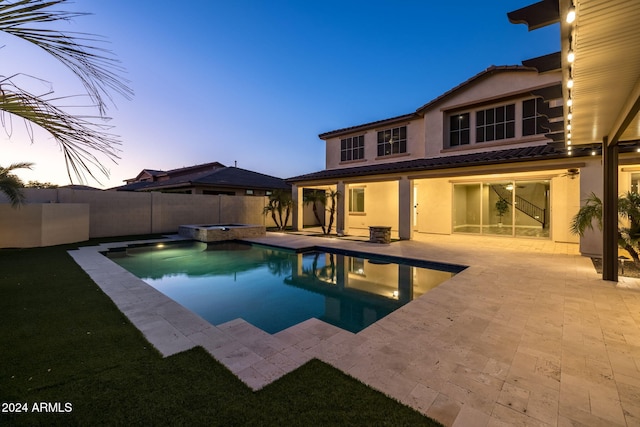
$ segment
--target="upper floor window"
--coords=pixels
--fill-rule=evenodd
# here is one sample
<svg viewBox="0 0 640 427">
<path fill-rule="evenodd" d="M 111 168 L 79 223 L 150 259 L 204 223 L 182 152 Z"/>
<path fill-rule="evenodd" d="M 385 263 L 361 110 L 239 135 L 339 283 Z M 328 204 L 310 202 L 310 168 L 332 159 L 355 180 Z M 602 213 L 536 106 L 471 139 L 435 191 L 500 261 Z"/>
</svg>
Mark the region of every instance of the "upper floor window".
<svg viewBox="0 0 640 427">
<path fill-rule="evenodd" d="M 352 137 L 346 138 L 341 140 L 341 161 L 355 160 L 364 158 L 364 134 L 359 136 Z"/>
<path fill-rule="evenodd" d="M 506 139 L 515 137 L 515 104 L 505 105 L 476 112 L 476 142 L 482 142 Z"/>
<path fill-rule="evenodd" d="M 457 146 L 462 145 L 469 144 L 470 140 L 470 113 L 463 113 L 461 114 L 457 114 L 450 116 L 450 121 L 449 140 L 450 146 Z"/>
<path fill-rule="evenodd" d="M 401 153 L 406 153 L 407 149 L 407 135 L 406 126 L 394 128 L 378 132 L 377 137 L 377 156 L 383 156 Z"/>
<path fill-rule="evenodd" d="M 542 127 L 543 116 L 539 114 L 541 103 L 544 102 L 541 97 L 523 101 L 523 106 L 522 129 L 523 136 L 542 134 L 548 131 Z"/>
</svg>

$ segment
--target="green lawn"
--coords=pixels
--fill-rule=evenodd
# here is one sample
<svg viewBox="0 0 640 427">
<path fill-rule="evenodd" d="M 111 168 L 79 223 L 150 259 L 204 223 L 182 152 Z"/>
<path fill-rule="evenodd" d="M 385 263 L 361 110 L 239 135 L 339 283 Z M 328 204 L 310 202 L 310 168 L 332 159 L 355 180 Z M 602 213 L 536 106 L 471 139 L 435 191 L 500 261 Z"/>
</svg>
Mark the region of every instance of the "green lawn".
<svg viewBox="0 0 640 427">
<path fill-rule="evenodd" d="M 80 269 L 66 252 L 74 246 L 58 247 L 0 251 L 0 425 L 325 425 L 329 426 L 356 425 L 440 425 L 415 411 L 377 392 L 326 364 L 315 359 L 256 393 L 251 390 L 200 347 L 168 358 L 162 358 L 90 278 Z M 7 413 L 10 403 L 26 404 L 29 413 Z M 32 412 L 42 401 L 58 412 Z"/>
</svg>

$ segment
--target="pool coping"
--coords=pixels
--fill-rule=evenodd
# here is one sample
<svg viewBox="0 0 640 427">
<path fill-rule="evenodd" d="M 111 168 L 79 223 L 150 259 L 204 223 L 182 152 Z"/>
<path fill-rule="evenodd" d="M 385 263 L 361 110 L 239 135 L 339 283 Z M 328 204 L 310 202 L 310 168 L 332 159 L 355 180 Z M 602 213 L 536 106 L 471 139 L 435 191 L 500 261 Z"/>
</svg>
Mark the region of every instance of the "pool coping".
<svg viewBox="0 0 640 427">
<path fill-rule="evenodd" d="M 315 318 L 309 319 L 272 335 L 239 318 L 216 326 L 162 293 L 106 257 L 104 253 L 111 249 L 132 245 L 162 243 L 193 239 L 174 236 L 159 239 L 123 241 L 83 247 L 68 252 L 75 261 L 116 305 L 119 309 L 156 349 L 166 358 L 200 345 L 253 390 L 258 390 L 315 358 L 332 360 L 345 355 L 348 347 L 339 346 L 346 341 L 356 343 L 358 335 L 389 317 L 392 313 L 357 333 L 353 333 Z M 297 245 L 271 245 L 271 246 L 298 251 L 317 249 L 342 250 L 328 245 Z M 383 255 L 375 252 L 360 251 L 361 254 L 400 260 L 401 257 Z M 247 243 L 270 245 L 262 241 L 254 241 L 250 239 L 238 239 Z M 469 268 L 458 264 L 448 264 L 463 270 Z M 406 258 L 415 262 L 430 262 L 414 258 Z M 410 305 L 412 301 L 395 311 Z"/>
<path fill-rule="evenodd" d="M 293 249 L 318 246 L 468 265 L 467 269 L 355 335 L 314 319 L 271 336 L 241 321 L 198 330 L 198 318 L 190 313 L 182 326 L 160 304 L 146 324 L 139 320 L 149 340 L 164 339 L 163 354 L 200 344 L 255 390 L 315 357 L 375 389 L 449 426 L 528 425 L 553 426 L 575 424 L 594 425 L 636 425 L 640 419 L 640 406 L 637 399 L 640 383 L 640 280 L 621 277 L 619 283 L 602 281 L 589 258 L 581 256 L 577 244 L 535 239 L 418 234 L 411 241 L 383 244 L 268 232 L 267 236 L 248 241 Z M 73 256 L 90 265 L 97 250 L 80 249 Z M 122 293 L 132 293 L 130 300 L 149 316 L 150 309 L 139 304 L 135 291 L 119 285 Z M 97 284 L 105 274 L 96 266 L 89 273 Z M 163 333 L 160 318 L 167 322 Z M 131 306 L 131 316 L 136 319 L 136 311 Z M 114 264 L 99 254 L 102 261 Z"/>
</svg>

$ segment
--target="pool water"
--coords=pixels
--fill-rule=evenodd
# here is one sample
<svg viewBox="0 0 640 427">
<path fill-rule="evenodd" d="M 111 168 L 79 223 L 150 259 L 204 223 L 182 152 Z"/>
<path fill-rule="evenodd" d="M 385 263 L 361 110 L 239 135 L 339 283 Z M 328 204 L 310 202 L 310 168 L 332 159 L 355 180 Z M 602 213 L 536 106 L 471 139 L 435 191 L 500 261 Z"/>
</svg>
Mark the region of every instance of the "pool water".
<svg viewBox="0 0 640 427">
<path fill-rule="evenodd" d="M 105 255 L 156 289 L 215 325 L 240 318 L 269 333 L 273 334 L 313 317 L 352 332 L 358 332 L 445 281 L 461 270 L 459 266 L 437 265 L 437 269 L 405 263 L 390 262 L 390 258 L 377 258 L 355 253 L 339 253 L 317 250 L 299 252 L 261 245 L 253 245 L 235 241 L 229 242 L 208 243 L 188 242 L 119 248 Z"/>
</svg>

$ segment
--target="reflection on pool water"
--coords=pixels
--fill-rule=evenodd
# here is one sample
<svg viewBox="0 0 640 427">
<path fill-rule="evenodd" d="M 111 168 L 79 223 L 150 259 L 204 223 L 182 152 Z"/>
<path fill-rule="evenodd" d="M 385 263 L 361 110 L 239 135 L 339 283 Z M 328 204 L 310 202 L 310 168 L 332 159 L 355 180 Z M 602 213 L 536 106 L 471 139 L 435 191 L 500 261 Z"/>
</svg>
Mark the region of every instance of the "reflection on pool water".
<svg viewBox="0 0 640 427">
<path fill-rule="evenodd" d="M 314 317 L 349 331 L 358 332 L 445 281 L 464 268 L 458 266 L 407 261 L 398 264 L 396 259 L 375 257 L 356 253 L 315 250 L 299 252 L 266 246 L 235 242 L 203 243 L 190 241 L 178 243 L 151 245 L 112 249 L 105 255 L 158 290 L 215 325 L 240 318 L 272 334 Z"/>
</svg>

